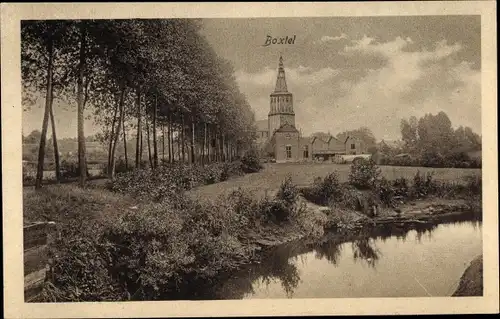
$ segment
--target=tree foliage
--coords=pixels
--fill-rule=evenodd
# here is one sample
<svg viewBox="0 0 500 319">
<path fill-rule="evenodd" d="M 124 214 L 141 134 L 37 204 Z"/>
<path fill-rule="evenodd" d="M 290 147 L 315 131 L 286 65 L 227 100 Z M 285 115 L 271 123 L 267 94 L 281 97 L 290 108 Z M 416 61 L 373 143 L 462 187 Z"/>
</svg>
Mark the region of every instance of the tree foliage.
<svg viewBox="0 0 500 319">
<path fill-rule="evenodd" d="M 401 131 L 402 139 L 408 152 L 418 155 L 429 154 L 439 154 L 442 156 L 447 156 L 453 153 L 481 150 L 481 137 L 469 127 L 460 126 L 454 129 L 450 120 L 446 113 L 440 111 L 437 115 L 430 114 L 426 114 L 421 118 L 412 117 L 401 121 Z"/>
<path fill-rule="evenodd" d="M 52 72 L 53 99 L 63 99 L 78 110 L 79 156 L 80 165 L 86 165 L 82 113 L 91 111 L 94 119 L 102 128 L 101 139 L 109 145 L 108 165 L 113 173 L 116 146 L 127 134 L 124 130 L 134 131 L 138 149 L 136 161 L 143 161 L 143 148 L 148 147 L 152 155 L 151 166 L 155 169 L 159 162 L 158 133 L 167 126 L 169 161 L 183 161 L 187 159 L 192 163 L 216 161 L 229 161 L 243 153 L 255 137 L 254 115 L 245 97 L 238 88 L 231 64 L 217 55 L 200 31 L 201 21 L 193 19 L 164 19 L 160 20 L 102 20 L 24 21 L 22 27 L 23 102 L 30 102 L 32 91 L 44 93 L 49 90 L 47 72 Z M 52 63 L 49 64 L 48 45 L 53 47 Z M 46 104 L 46 111 L 51 112 L 51 106 Z M 41 145 L 40 152 L 45 151 L 45 145 Z M 174 153 L 174 141 L 178 146 Z"/>
</svg>

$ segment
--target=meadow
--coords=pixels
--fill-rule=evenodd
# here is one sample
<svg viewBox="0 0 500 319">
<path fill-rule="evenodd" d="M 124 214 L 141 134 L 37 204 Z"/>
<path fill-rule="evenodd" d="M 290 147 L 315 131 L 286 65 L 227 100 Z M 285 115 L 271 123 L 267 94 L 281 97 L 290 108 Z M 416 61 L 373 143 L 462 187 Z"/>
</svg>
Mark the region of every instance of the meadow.
<svg viewBox="0 0 500 319">
<path fill-rule="evenodd" d="M 324 177 L 333 171 L 337 171 L 340 182 L 347 182 L 350 169 L 350 165 L 343 164 L 323 163 L 290 163 L 276 164 L 264 164 L 264 169 L 259 172 L 246 175 L 226 181 L 193 189 L 189 192 L 190 196 L 199 199 L 212 198 L 220 195 L 229 193 L 235 189 L 240 188 L 254 192 L 259 197 L 275 193 L 287 176 L 291 175 L 294 184 L 300 186 L 306 186 L 311 185 L 316 177 Z M 439 181 L 448 181 L 456 183 L 465 183 L 468 176 L 475 175 L 481 175 L 481 169 L 438 168 L 417 167 L 379 166 L 383 176 L 388 179 L 392 180 L 403 177 L 411 181 L 417 172 L 422 174 L 433 173 L 433 179 Z"/>
</svg>

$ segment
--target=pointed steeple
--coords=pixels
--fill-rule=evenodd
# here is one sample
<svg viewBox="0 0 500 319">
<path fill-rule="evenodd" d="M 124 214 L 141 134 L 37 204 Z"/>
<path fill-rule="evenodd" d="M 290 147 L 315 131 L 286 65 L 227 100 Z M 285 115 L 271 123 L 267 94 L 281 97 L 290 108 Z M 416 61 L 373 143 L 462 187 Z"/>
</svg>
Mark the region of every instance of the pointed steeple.
<svg viewBox="0 0 500 319">
<path fill-rule="evenodd" d="M 286 83 L 284 66 L 282 57 L 280 54 L 278 70 L 278 74 L 276 84 L 274 93 L 275 92 L 288 92 Z"/>
</svg>

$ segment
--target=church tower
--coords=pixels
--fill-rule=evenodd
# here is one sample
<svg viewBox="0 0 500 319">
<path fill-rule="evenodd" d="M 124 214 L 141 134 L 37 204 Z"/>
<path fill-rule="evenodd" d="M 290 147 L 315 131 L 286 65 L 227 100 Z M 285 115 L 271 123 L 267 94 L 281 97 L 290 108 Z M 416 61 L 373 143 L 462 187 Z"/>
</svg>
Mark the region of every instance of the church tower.
<svg viewBox="0 0 500 319">
<path fill-rule="evenodd" d="M 293 108 L 293 98 L 292 93 L 288 92 L 286 83 L 284 66 L 283 63 L 283 58 L 280 56 L 279 60 L 278 73 L 274 92 L 270 94 L 270 111 L 268 115 L 268 121 L 269 137 L 273 136 L 274 132 L 282 126 L 288 124 L 295 127 L 295 116 Z"/>
</svg>

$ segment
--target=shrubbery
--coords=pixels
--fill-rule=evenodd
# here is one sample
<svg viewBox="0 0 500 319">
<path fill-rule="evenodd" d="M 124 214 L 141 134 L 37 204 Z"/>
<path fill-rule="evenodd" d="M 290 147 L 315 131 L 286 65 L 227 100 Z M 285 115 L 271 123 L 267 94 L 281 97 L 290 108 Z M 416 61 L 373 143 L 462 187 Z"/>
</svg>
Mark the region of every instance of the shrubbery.
<svg viewBox="0 0 500 319">
<path fill-rule="evenodd" d="M 276 197 L 259 200 L 252 194 L 239 189 L 226 197 L 222 196 L 213 202 L 196 202 L 183 197 L 175 201 L 163 201 L 148 205 L 141 209 L 110 216 L 96 223 L 82 224 L 77 221 L 65 230 L 55 247 L 57 253 L 54 257 L 52 277 L 44 290 L 44 301 L 149 300 L 179 298 L 190 298 L 215 276 L 237 268 L 253 258 L 255 246 L 242 242 L 247 233 L 257 225 L 293 223 L 305 228 L 315 227 L 305 223 L 318 223 L 318 217 L 306 218 L 304 207 L 298 204 L 298 191 L 288 178 L 282 185 L 280 193 Z"/>
<path fill-rule="evenodd" d="M 260 162 L 260 157 L 258 151 L 254 150 L 249 150 L 251 151 L 246 152 L 244 156 L 241 159 L 241 168 L 244 173 L 251 173 L 260 171 L 263 168 Z"/>
<path fill-rule="evenodd" d="M 141 170 L 135 170 L 131 172 L 117 174 L 115 179 L 108 184 L 108 189 L 117 192 L 130 194 L 135 197 L 148 198 L 157 201 L 170 197 L 180 192 L 191 189 L 197 186 L 211 184 L 224 181 L 234 176 L 238 176 L 243 174 L 242 164 L 238 161 L 227 163 L 216 163 L 204 166 L 179 164 L 161 166 L 154 170 L 145 169 Z"/>
<path fill-rule="evenodd" d="M 326 205 L 333 201 L 340 201 L 343 195 L 342 188 L 337 172 L 332 172 L 324 178 L 318 177 L 314 179 L 313 185 L 309 188 L 303 189 L 302 191 L 307 198 L 314 202 L 322 205 Z"/>
<path fill-rule="evenodd" d="M 132 171 L 134 168 L 133 166 L 129 164 L 128 166 L 125 160 L 120 158 L 120 159 L 117 160 L 115 164 L 115 172 L 116 174 L 120 173 L 124 173 Z M 102 170 L 101 174 L 105 176 L 107 176 L 109 173 L 109 169 L 107 165 L 102 166 Z M 91 162 L 87 163 L 90 164 L 90 163 Z"/>
<path fill-rule="evenodd" d="M 459 152 L 457 153 L 451 153 L 445 156 L 435 153 L 424 153 L 419 156 L 408 156 L 402 157 L 380 156 L 380 165 L 406 166 L 421 167 L 450 168 L 482 168 L 482 163 L 480 158 L 470 158 L 465 152 Z"/>
<path fill-rule="evenodd" d="M 412 181 L 402 177 L 392 181 L 380 176 L 380 171 L 373 161 L 361 160 L 352 164 L 348 183 L 339 183 L 336 171 L 323 178 L 316 178 L 312 186 L 301 189 L 301 193 L 309 200 L 317 204 L 333 206 L 360 211 L 366 211 L 366 206 L 377 205 L 381 204 L 387 207 L 394 207 L 409 200 L 422 199 L 431 196 L 436 196 L 446 198 L 469 197 L 481 194 L 481 176 L 472 176 L 467 179 L 467 184 L 437 181 L 433 177 L 433 173 L 422 174 L 417 171 Z"/>
<path fill-rule="evenodd" d="M 352 163 L 350 172 L 349 177 L 349 183 L 354 186 L 360 189 L 370 189 L 374 187 L 376 183 L 380 176 L 381 172 L 375 162 L 371 159 L 367 160 L 363 159 L 360 159 Z"/>
<path fill-rule="evenodd" d="M 74 161 L 68 160 L 63 160 L 60 165 L 61 171 L 61 177 L 64 178 L 72 178 L 79 177 L 80 175 L 80 169 L 78 163 Z M 90 175 L 88 169 L 87 170 L 87 177 L 91 176 Z"/>
</svg>

